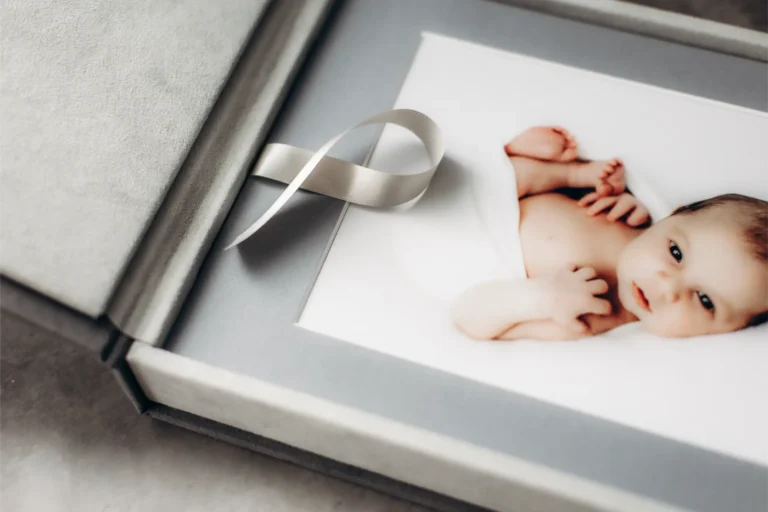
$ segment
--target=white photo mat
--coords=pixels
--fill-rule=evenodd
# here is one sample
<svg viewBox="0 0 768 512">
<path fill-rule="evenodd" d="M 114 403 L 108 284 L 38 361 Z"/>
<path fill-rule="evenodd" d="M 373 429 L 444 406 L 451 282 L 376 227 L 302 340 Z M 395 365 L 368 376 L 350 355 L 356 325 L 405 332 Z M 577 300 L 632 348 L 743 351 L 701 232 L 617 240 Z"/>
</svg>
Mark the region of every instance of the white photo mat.
<svg viewBox="0 0 768 512">
<path fill-rule="evenodd" d="M 458 291 L 479 280 L 510 275 L 499 255 L 498 240 L 504 240 L 504 229 L 517 230 L 503 199 L 515 194 L 496 150 L 518 133 L 533 125 L 561 125 L 576 135 L 582 157 L 598 159 L 621 157 L 627 166 L 630 187 L 658 218 L 676 206 L 726 192 L 737 192 L 768 199 L 768 120 L 767 114 L 432 34 L 425 34 L 394 108 L 414 108 L 432 117 L 443 130 L 447 154 L 425 195 L 412 206 L 385 211 L 349 206 L 301 316 L 299 326 L 338 339 L 615 422 L 759 464 L 768 466 L 768 329 L 762 327 L 728 335 L 678 340 L 663 340 L 642 332 L 635 323 L 594 338 L 570 342 L 479 342 L 470 340 L 452 328 L 448 310 L 449 300 Z M 377 169 L 421 169 L 429 163 L 408 134 L 395 127 L 385 128 L 368 165 Z"/>
</svg>

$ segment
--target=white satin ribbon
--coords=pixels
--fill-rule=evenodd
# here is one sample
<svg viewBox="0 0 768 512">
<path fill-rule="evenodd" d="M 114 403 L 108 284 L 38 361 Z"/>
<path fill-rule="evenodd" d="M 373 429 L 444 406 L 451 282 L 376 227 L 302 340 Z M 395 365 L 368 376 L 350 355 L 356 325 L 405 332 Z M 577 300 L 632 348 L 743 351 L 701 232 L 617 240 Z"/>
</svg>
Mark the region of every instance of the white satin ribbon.
<svg viewBox="0 0 768 512">
<path fill-rule="evenodd" d="M 225 250 L 232 248 L 246 240 L 266 224 L 288 201 L 299 188 L 364 206 L 379 207 L 391 207 L 413 200 L 425 191 L 444 154 L 445 149 L 440 129 L 432 119 L 420 112 L 408 109 L 396 109 L 377 114 L 342 132 L 331 139 L 315 152 L 282 144 L 271 144 L 265 148 L 252 174 L 288 184 L 287 188 L 261 217 L 234 240 Z M 332 147 L 349 132 L 357 128 L 380 123 L 388 123 L 398 125 L 412 132 L 423 144 L 430 158 L 431 167 L 421 173 L 402 175 L 392 174 L 326 156 Z"/>
</svg>

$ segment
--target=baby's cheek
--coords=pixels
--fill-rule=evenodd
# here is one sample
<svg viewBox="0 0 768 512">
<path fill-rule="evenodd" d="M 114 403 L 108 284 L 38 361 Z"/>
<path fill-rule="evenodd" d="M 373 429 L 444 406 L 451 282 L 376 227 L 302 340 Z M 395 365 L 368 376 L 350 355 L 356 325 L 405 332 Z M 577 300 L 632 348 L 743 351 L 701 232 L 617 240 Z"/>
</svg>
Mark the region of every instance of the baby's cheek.
<svg viewBox="0 0 768 512">
<path fill-rule="evenodd" d="M 622 251 L 619 257 L 616 270 L 618 278 L 630 281 L 641 279 L 648 274 L 647 270 L 649 258 L 643 257 L 642 252 L 634 249 L 631 244 Z"/>
</svg>

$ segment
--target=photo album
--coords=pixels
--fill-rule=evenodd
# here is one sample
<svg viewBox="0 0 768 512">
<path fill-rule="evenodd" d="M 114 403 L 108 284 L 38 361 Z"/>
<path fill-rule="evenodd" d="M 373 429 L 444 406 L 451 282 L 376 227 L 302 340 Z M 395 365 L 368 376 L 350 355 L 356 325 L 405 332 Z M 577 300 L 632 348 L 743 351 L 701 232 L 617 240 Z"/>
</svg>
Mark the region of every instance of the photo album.
<svg viewBox="0 0 768 512">
<path fill-rule="evenodd" d="M 768 117 L 766 113 L 426 32 L 392 108 L 418 110 L 437 122 L 444 137 L 445 155 L 425 192 L 413 202 L 386 210 L 348 204 L 297 323 L 301 328 L 461 377 L 762 466 L 768 465 L 768 184 Z M 430 166 L 427 154 L 412 134 L 397 126 L 385 126 L 366 165 L 405 174 Z"/>
</svg>

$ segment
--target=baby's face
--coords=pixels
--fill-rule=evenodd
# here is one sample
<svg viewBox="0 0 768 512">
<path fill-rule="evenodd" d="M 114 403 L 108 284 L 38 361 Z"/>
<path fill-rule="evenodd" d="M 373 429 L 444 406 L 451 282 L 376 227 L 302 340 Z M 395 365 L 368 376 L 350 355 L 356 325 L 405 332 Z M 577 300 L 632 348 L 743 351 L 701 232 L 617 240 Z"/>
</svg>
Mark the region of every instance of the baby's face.
<svg viewBox="0 0 768 512">
<path fill-rule="evenodd" d="M 682 337 L 729 332 L 742 328 L 753 315 L 768 309 L 768 268 L 749 252 L 737 224 L 725 213 L 716 208 L 687 215 L 676 215 L 665 219 L 648 229 L 625 248 L 621 255 L 617 268 L 619 297 L 624 307 L 637 316 L 647 330 L 657 335 L 667 337 Z"/>
</svg>

